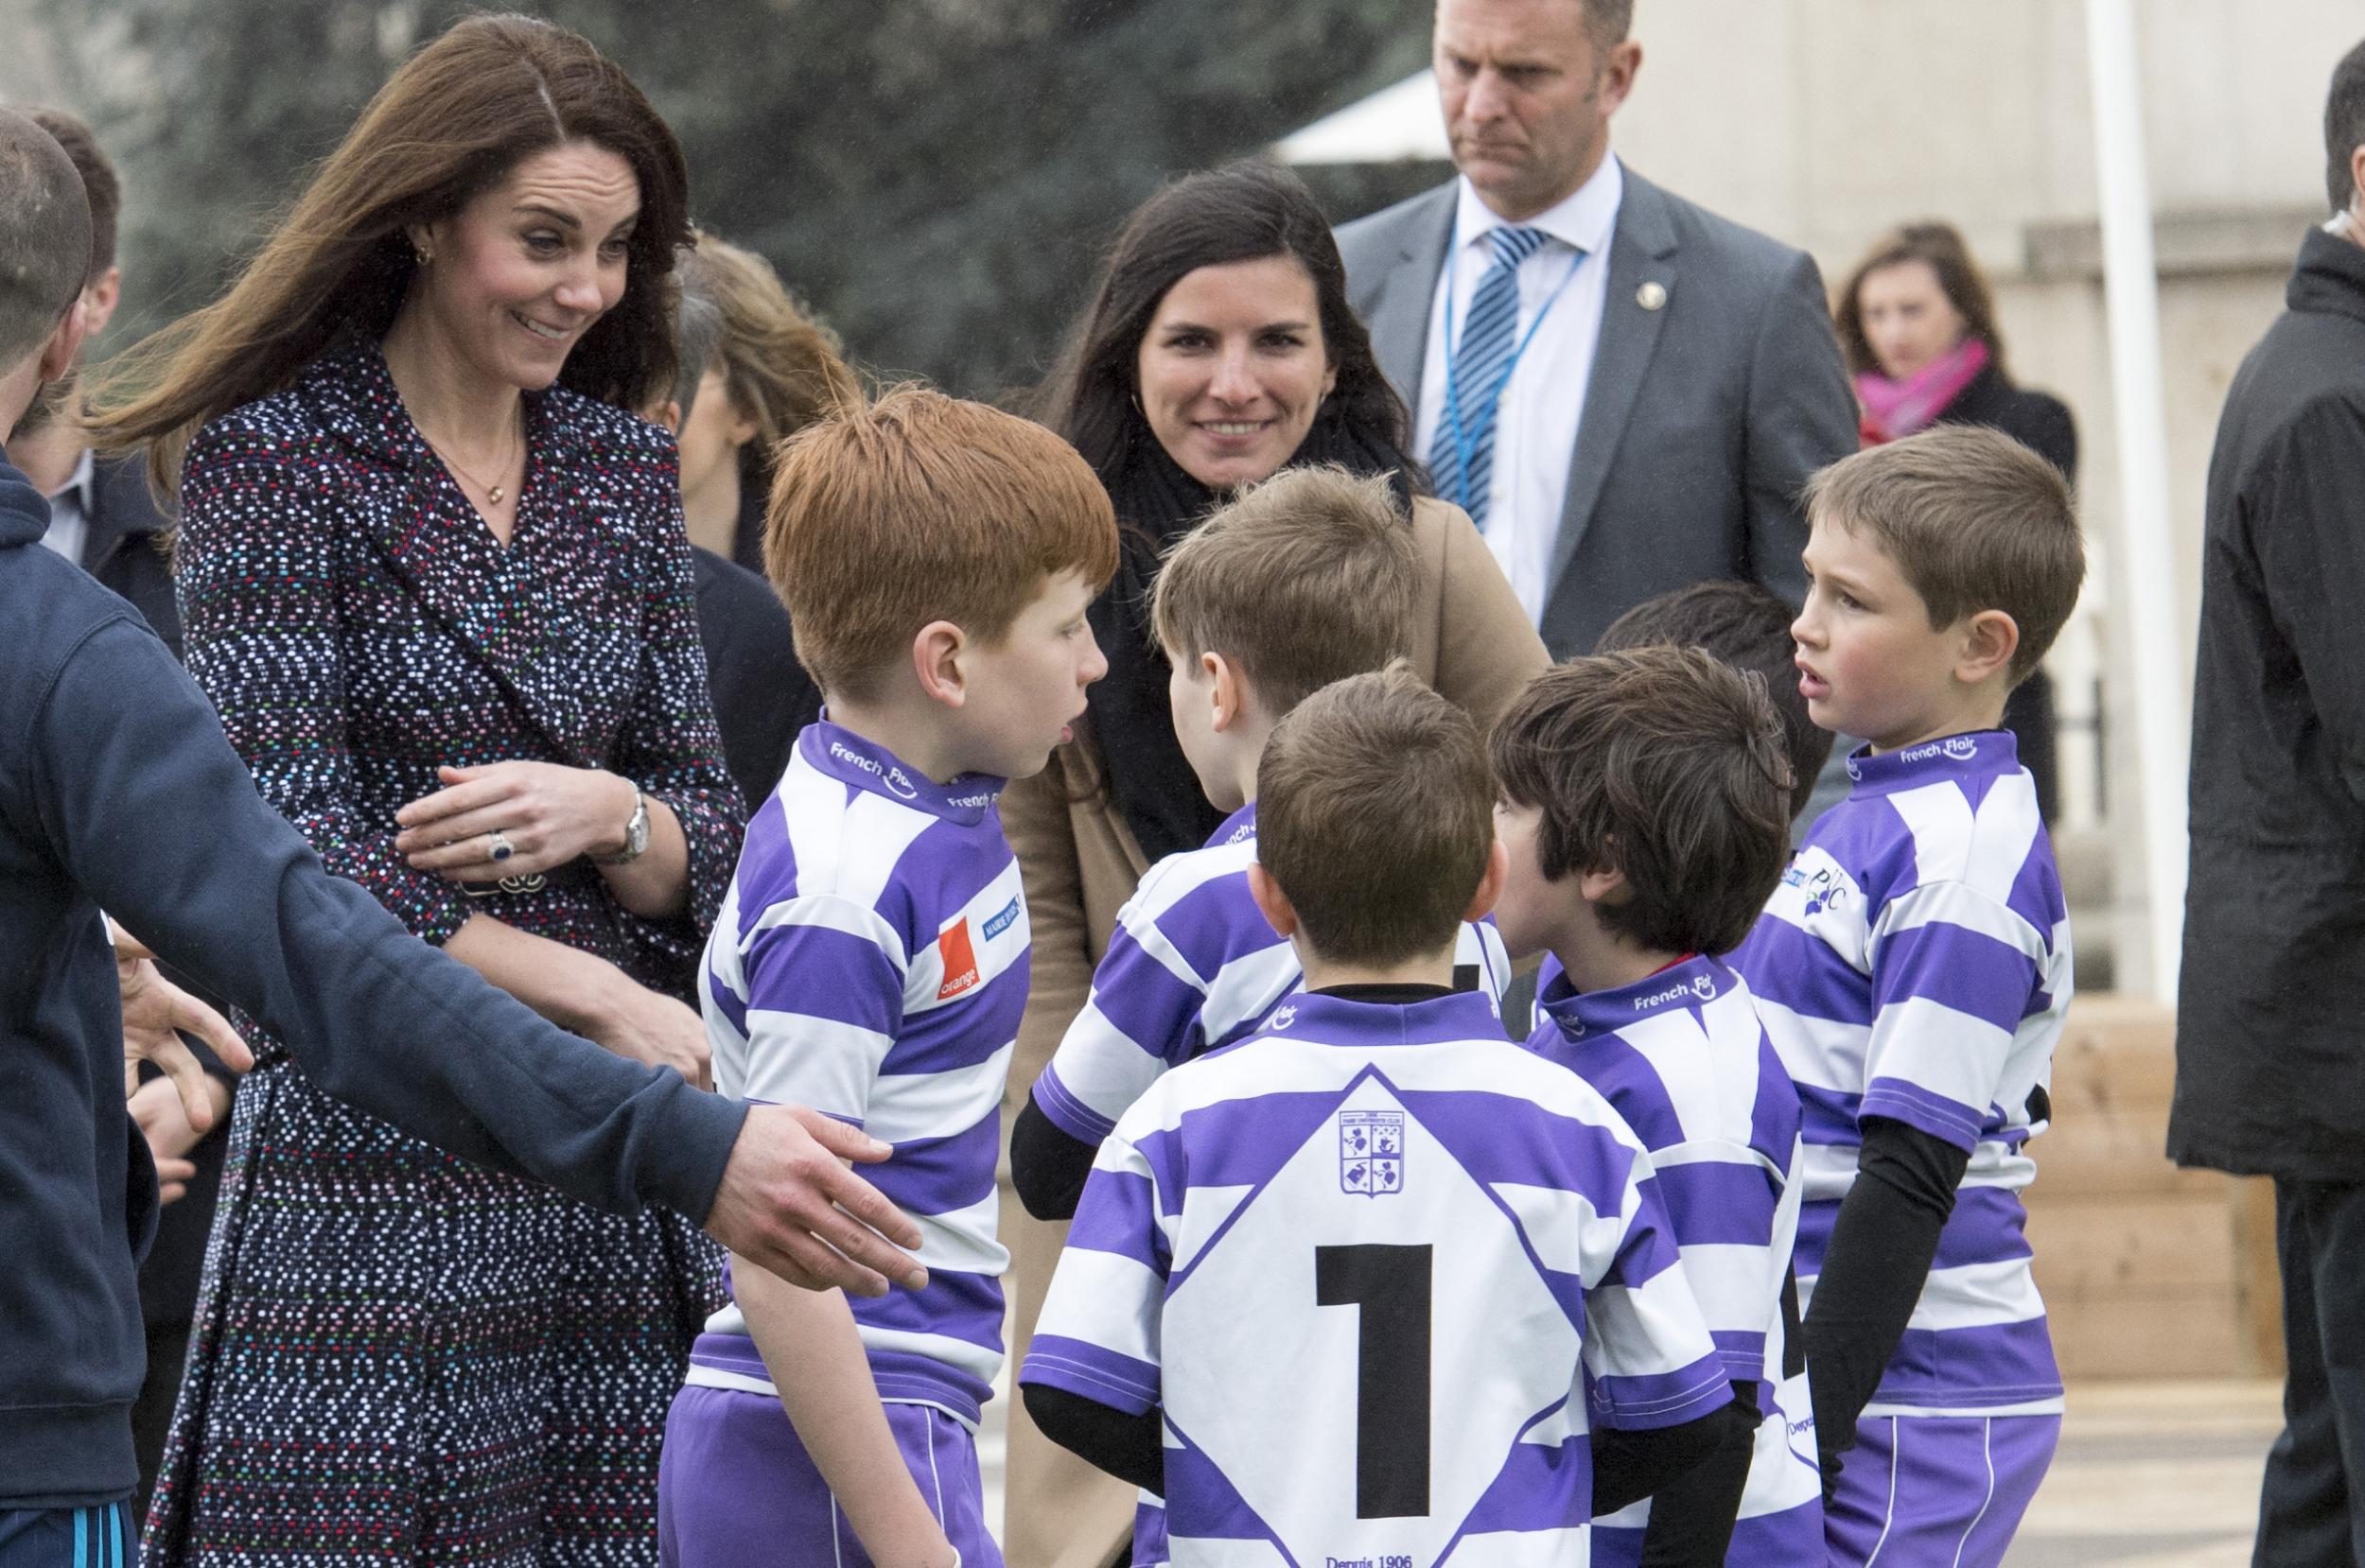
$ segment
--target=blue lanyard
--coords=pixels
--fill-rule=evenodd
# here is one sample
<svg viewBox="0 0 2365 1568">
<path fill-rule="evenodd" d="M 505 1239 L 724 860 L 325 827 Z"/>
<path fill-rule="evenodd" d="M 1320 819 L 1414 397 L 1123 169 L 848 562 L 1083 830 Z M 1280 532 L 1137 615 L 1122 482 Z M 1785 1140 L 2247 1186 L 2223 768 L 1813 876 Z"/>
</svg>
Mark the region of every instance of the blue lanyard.
<svg viewBox="0 0 2365 1568">
<path fill-rule="evenodd" d="M 1562 278 L 1543 302 L 1482 402 L 1477 428 L 1465 432 L 1455 367 L 1459 348 L 1455 333 L 1455 286 L 1460 244 L 1458 214 L 1446 254 L 1445 336 L 1446 350 L 1446 416 L 1459 461 L 1455 479 L 1456 498 L 1465 511 L 1472 510 L 1469 487 L 1472 449 L 1477 441 L 1490 431 L 1498 412 L 1499 400 L 1541 325 L 1585 259 L 1586 252 L 1579 250 Z"/>
</svg>

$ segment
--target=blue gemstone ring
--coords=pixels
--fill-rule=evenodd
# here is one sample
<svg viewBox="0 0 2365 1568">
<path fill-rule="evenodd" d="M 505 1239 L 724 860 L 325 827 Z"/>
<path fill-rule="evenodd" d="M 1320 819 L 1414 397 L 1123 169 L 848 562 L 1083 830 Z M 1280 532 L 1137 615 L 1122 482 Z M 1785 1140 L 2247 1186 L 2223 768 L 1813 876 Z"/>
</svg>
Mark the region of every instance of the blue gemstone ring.
<svg viewBox="0 0 2365 1568">
<path fill-rule="evenodd" d="M 489 858 L 496 862 L 505 862 L 515 854 L 515 849 L 500 830 L 495 829 L 488 836 L 490 842 Z"/>
</svg>

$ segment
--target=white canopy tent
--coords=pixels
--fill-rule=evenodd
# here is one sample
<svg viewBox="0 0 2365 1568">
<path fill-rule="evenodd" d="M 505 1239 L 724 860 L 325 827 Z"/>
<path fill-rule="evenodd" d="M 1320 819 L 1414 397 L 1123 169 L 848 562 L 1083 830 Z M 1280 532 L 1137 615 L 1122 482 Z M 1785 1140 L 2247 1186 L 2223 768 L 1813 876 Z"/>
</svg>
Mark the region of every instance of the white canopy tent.
<svg viewBox="0 0 2365 1568">
<path fill-rule="evenodd" d="M 1309 125 L 1280 141 L 1273 149 L 1283 161 L 1296 165 L 1365 164 L 1449 159 L 1450 153 L 1440 111 L 1433 70 L 1424 70 Z"/>
<path fill-rule="evenodd" d="M 2140 94 L 2140 64 L 2132 0 L 2087 0 L 2089 60 L 2121 497 L 2116 602 L 2124 606 L 2135 679 L 2128 702 L 2141 774 L 2135 807 L 2146 896 L 2140 970 L 2151 994 L 2172 1006 L 2177 987 L 2186 867 L 2186 776 L 2190 710 L 2185 684 L 2192 653 L 2179 643 L 2156 269 Z M 1315 122 L 1274 144 L 1280 159 L 1297 165 L 1375 164 L 1449 158 L 1433 72 L 1424 70 Z"/>
</svg>

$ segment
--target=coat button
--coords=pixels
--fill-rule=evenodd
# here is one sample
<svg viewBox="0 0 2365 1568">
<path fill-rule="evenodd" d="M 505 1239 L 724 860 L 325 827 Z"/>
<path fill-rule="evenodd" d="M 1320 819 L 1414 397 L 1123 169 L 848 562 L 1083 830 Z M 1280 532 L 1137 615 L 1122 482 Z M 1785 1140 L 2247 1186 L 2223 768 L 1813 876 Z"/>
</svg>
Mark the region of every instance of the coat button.
<svg viewBox="0 0 2365 1568">
<path fill-rule="evenodd" d="M 1662 308 L 1667 301 L 1667 291 L 1658 282 L 1653 281 L 1642 284 L 1637 291 L 1636 302 L 1645 311 L 1655 312 Z"/>
</svg>

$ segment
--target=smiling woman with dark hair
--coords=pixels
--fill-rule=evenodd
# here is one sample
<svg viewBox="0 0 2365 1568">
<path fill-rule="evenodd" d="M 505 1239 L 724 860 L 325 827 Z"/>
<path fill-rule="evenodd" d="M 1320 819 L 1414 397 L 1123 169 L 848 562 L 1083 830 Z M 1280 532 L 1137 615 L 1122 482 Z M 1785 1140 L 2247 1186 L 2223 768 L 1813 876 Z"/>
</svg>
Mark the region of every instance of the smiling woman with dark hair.
<svg viewBox="0 0 2365 1568">
<path fill-rule="evenodd" d="M 178 559 L 189 664 L 263 793 L 338 872 L 516 999 L 614 1053 L 706 1078 L 705 1027 L 685 998 L 735 862 L 743 816 L 711 715 L 671 437 L 629 413 L 674 382 L 671 266 L 687 231 L 686 170 L 673 136 L 628 78 L 577 35 L 522 17 L 459 23 L 398 70 L 224 298 L 142 347 L 102 391 L 102 438 L 145 445 L 184 501 Z M 719 1300 L 719 1255 L 683 1223 L 654 1214 L 622 1220 L 449 1158 L 330 1099 L 271 1037 L 250 1029 L 260 1065 L 240 1088 L 225 1183 L 181 1401 L 148 1524 L 150 1561 L 289 1562 L 359 1549 L 432 1561 L 655 1561 L 657 1444 L 692 1337 Z"/>
<path fill-rule="evenodd" d="M 1090 691 L 1088 718 L 1045 773 L 1005 793 L 1003 824 L 1022 862 L 1033 931 L 1031 995 L 1009 1080 L 1014 1113 L 1086 1000 L 1094 965 L 1106 950 L 1121 906 L 1154 860 L 1200 845 L 1224 818 L 1208 804 L 1173 732 L 1166 662 L 1150 636 L 1146 604 L 1163 552 L 1235 491 L 1288 467 L 1333 463 L 1358 477 L 1385 476 L 1419 563 L 1413 611 L 1401 646 L 1422 678 L 1485 723 L 1546 661 L 1545 651 L 1488 548 L 1463 511 L 1428 495 L 1426 478 L 1409 453 L 1410 418 L 1348 303 L 1344 269 L 1324 215 L 1301 181 L 1274 165 L 1247 161 L 1170 183 L 1130 217 L 1036 412 L 1079 449 L 1110 492 L 1124 537 L 1117 578 L 1093 609 L 1093 625 L 1111 670 Z M 1013 1560 L 1048 1559 L 1060 1541 L 1116 1545 L 1134 1515 L 1130 1492 L 1051 1446 L 1022 1415 L 1013 1414 L 1008 1550 Z M 1065 1228 L 1030 1219 L 1015 1202 L 1004 1205 L 1003 1231 L 1013 1246 L 1019 1361 Z"/>
</svg>

